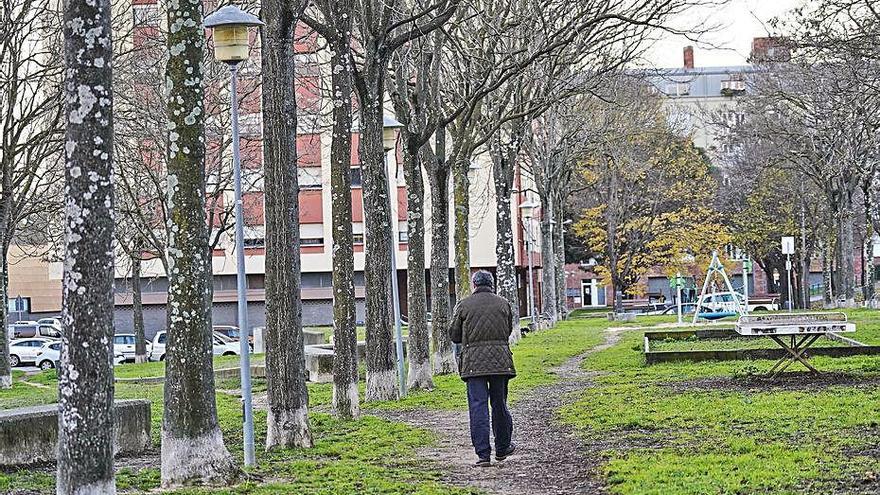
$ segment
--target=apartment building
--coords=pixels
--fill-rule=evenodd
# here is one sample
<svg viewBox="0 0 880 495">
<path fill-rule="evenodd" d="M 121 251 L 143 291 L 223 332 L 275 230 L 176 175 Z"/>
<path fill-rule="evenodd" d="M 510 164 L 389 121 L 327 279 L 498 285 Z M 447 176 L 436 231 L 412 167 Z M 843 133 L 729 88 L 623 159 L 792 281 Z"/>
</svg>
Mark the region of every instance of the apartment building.
<svg viewBox="0 0 880 495">
<path fill-rule="evenodd" d="M 705 152 L 724 180 L 725 168 L 731 150 L 724 140 L 730 128 L 742 122 L 744 116 L 737 108 L 739 100 L 748 96 L 749 81 L 765 70 L 758 62 L 788 60 L 790 55 L 787 47 L 776 38 L 760 37 L 753 40 L 750 59 L 753 63 L 735 66 L 701 67 L 695 65 L 694 47 L 690 46 L 683 48 L 682 67 L 664 68 L 642 71 L 652 93 L 661 97 L 668 118 L 672 126 L 691 138 L 696 146 Z M 567 276 L 568 300 L 570 307 L 591 307 L 613 304 L 614 291 L 603 286 L 589 263 L 568 265 L 566 269 Z M 641 282 L 646 288 L 646 296 L 637 301 L 627 301 L 634 304 L 674 300 L 674 290 L 670 288 L 667 276 L 660 269 L 648 270 Z M 748 279 L 751 295 L 762 295 L 770 292 L 767 275 L 758 268 Z M 731 276 L 733 285 L 738 288 L 743 287 L 741 269 L 739 265 Z M 811 274 L 811 283 L 821 283 L 821 270 Z"/>
<path fill-rule="evenodd" d="M 332 138 L 326 108 L 329 79 L 328 56 L 316 35 L 303 25 L 298 25 L 294 45 L 297 61 L 296 95 L 299 114 L 299 134 L 297 140 L 301 239 L 303 320 L 309 326 L 332 324 L 332 246 L 330 176 L 330 147 Z M 262 152 L 262 122 L 259 80 L 259 37 L 253 32 L 254 47 L 249 67 L 242 67 L 240 83 L 241 156 L 244 177 L 245 267 L 247 275 L 249 323 L 254 327 L 265 324 L 265 219 L 263 207 Z M 491 162 L 485 157 L 477 156 L 470 169 L 470 256 L 472 268 L 493 270 L 496 265 L 495 199 Z M 28 307 L 22 318 L 59 313 L 61 307 L 61 262 L 44 261 L 18 253 L 23 261 L 10 267 L 9 295 L 12 300 L 20 295 Z M 518 205 L 537 198 L 528 174 L 517 171 L 516 191 L 509 200 L 514 222 L 514 238 L 523 314 L 526 310 L 527 270 L 528 265 L 524 237 L 531 234 L 535 280 L 540 280 L 540 238 L 536 226 L 524 225 Z M 214 281 L 213 316 L 215 324 L 236 324 L 236 260 L 232 237 L 223 234 L 212 253 Z M 399 146 L 387 152 L 386 167 L 392 201 L 392 229 L 399 287 L 406 288 L 408 236 L 406 218 L 407 203 L 406 184 L 400 163 L 400 150 Z M 355 278 L 358 321 L 364 320 L 364 239 L 370 235 L 365 229 L 361 172 L 358 150 L 359 134 L 355 128 L 353 135 L 351 188 L 355 258 Z M 160 258 L 155 257 L 142 262 L 144 316 L 148 335 L 165 328 L 165 306 L 168 284 Z M 156 0 L 131 0 L 132 44 L 136 47 L 158 36 L 162 20 Z M 132 297 L 127 263 L 118 263 L 116 277 L 116 323 L 118 332 L 130 331 L 132 323 Z M 231 156 L 215 145 L 215 136 L 207 135 L 207 165 L 210 184 L 212 171 L 231 168 Z M 212 209 L 233 204 L 232 185 L 208 207 L 211 226 L 218 229 L 217 215 L 211 215 Z M 430 218 L 430 195 L 425 191 L 426 232 L 430 233 L 435 219 Z M 406 292 L 403 288 L 400 297 L 402 314 L 407 312 Z M 218 109 L 208 108 L 208 120 L 219 118 Z M 450 281 L 454 254 L 450 237 Z M 222 83 L 205 91 L 226 91 Z M 206 13 L 214 10 L 214 2 L 206 1 Z M 535 283 L 534 291 L 539 294 L 541 284 Z M 451 212 L 446 225 L 454 225 Z M 394 117 L 386 104 L 386 115 Z M 428 234 L 426 242 L 430 254 L 430 238 Z"/>
</svg>

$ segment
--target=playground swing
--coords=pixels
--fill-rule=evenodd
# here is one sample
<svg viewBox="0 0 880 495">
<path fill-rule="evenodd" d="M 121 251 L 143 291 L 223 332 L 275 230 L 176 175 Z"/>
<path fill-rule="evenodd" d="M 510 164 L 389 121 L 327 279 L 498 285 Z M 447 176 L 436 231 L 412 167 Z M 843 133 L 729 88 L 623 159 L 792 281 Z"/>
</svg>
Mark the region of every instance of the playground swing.
<svg viewBox="0 0 880 495">
<path fill-rule="evenodd" d="M 707 269 L 706 275 L 702 289 L 696 301 L 697 305 L 695 309 L 692 323 L 697 323 L 698 318 L 703 318 L 709 320 L 714 320 L 737 315 L 738 314 L 744 314 L 743 308 L 738 298 L 727 275 L 725 269 L 718 256 L 717 251 L 713 251 L 711 261 Z M 733 295 L 735 307 L 735 311 L 723 311 L 701 312 L 701 306 L 709 288 L 709 284 L 714 276 L 720 276 L 722 279 L 729 293 Z"/>
</svg>

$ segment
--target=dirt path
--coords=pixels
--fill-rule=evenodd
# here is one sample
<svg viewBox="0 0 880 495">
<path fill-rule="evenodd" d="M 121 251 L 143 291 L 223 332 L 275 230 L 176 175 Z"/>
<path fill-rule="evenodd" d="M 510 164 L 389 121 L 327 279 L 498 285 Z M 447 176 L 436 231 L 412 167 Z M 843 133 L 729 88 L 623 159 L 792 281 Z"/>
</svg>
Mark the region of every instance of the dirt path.
<svg viewBox="0 0 880 495">
<path fill-rule="evenodd" d="M 595 471 L 598 463 L 597 454 L 577 438 L 570 428 L 559 424 L 555 416 L 557 411 L 572 400 L 571 394 L 589 387 L 592 374 L 581 369 L 580 364 L 585 357 L 613 346 L 619 339 L 621 331 L 607 331 L 604 343 L 581 355 L 568 360 L 561 366 L 553 370 L 560 378 L 557 383 L 530 391 L 510 407 L 514 422 L 514 441 L 517 446 L 517 454 L 502 462 L 493 461 L 492 468 L 477 468 L 472 465 L 477 460 L 470 442 L 467 411 L 433 411 L 427 410 L 381 412 L 381 416 L 434 431 L 439 439 L 433 446 L 420 450 L 419 454 L 443 472 L 443 481 L 454 486 L 472 487 L 496 494 L 541 495 L 605 494 L 602 482 Z"/>
</svg>

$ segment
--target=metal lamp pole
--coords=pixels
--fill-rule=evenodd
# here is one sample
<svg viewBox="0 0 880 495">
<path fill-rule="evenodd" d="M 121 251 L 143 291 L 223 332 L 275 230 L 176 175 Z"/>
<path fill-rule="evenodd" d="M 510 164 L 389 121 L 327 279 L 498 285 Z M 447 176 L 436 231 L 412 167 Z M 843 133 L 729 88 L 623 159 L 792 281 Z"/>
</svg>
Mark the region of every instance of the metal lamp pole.
<svg viewBox="0 0 880 495">
<path fill-rule="evenodd" d="M 255 466 L 254 428 L 251 379 L 250 370 L 250 349 L 248 343 L 249 328 L 247 314 L 246 278 L 244 248 L 244 221 L 242 199 L 237 90 L 237 76 L 239 63 L 249 58 L 249 42 L 248 27 L 265 25 L 258 18 L 231 4 L 219 9 L 204 19 L 204 28 L 213 28 L 214 53 L 216 59 L 229 65 L 230 69 L 230 91 L 234 185 L 235 243 L 237 266 L 237 297 L 238 323 L 240 339 L 240 366 L 243 414 L 244 461 L 246 466 Z"/>
<path fill-rule="evenodd" d="M 242 198 L 241 170 L 240 159 L 237 90 L 237 81 L 238 63 L 230 63 L 231 82 L 232 142 L 235 204 L 234 208 L 235 220 L 235 246 L 237 262 L 237 300 L 240 347 L 241 384 L 244 414 L 244 458 L 246 466 L 254 466 L 255 460 L 254 431 L 250 361 L 248 339 L 249 331 L 247 310 L 246 275 L 244 249 L 244 222 Z"/>
<path fill-rule="evenodd" d="M 529 313 L 532 330 L 535 330 L 536 320 L 536 316 L 534 300 L 534 289 L 533 268 L 532 245 L 531 232 L 524 223 L 531 220 L 531 216 L 523 218 L 523 229 L 526 235 L 526 242 L 528 270 L 528 281 L 529 285 L 528 296 Z"/>
<path fill-rule="evenodd" d="M 394 222 L 392 222 L 391 279 L 393 299 L 393 309 L 395 325 L 395 336 L 400 398 L 405 397 L 407 393 L 402 328 L 397 271 L 397 258 L 399 240 L 393 226 Z M 386 138 L 384 161 L 386 174 L 389 167 L 388 153 L 395 149 L 394 141 L 397 137 L 392 133 L 403 125 L 392 118 L 385 116 L 383 120 L 383 138 Z M 390 197 L 395 197 L 393 185 L 389 179 Z M 398 213 L 395 212 L 395 219 Z"/>
<path fill-rule="evenodd" d="M 533 332 L 536 328 L 536 316 L 534 296 L 534 283 L 533 272 L 532 249 L 532 239 L 530 225 L 534 208 L 540 206 L 540 204 L 531 200 L 529 200 L 519 205 L 522 215 L 521 225 L 525 236 L 528 264 L 528 279 L 529 283 L 528 298 L 530 318 L 531 322 L 530 325 Z"/>
</svg>

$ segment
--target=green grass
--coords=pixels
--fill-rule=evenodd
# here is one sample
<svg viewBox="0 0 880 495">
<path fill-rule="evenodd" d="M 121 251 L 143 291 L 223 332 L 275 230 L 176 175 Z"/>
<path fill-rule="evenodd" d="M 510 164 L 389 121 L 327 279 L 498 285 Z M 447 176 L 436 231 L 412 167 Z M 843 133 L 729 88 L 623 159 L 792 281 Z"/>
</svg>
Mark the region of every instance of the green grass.
<svg viewBox="0 0 880 495">
<path fill-rule="evenodd" d="M 434 441 L 429 432 L 369 416 L 355 422 L 341 422 L 326 414 L 313 412 L 310 419 L 316 447 L 309 449 L 293 449 L 267 453 L 257 448 L 258 466 L 247 474 L 252 478 L 225 490 L 214 490 L 210 493 L 392 494 L 457 495 L 479 492 L 452 488 L 439 483 L 439 474 L 416 457 L 415 450 Z M 528 336 L 513 349 L 518 375 L 511 383 L 511 399 L 515 400 L 527 391 L 556 380 L 550 369 L 600 343 L 606 322 L 599 318 L 562 323 L 555 329 Z M 413 392 L 402 401 L 366 404 L 363 409 L 418 408 L 454 409 L 466 407 L 464 384 L 457 375 L 435 377 L 436 389 L 430 392 Z M 0 408 L 52 403 L 57 400 L 57 377 L 54 370 L 26 376 L 17 374 L 12 389 L 0 390 Z M 243 458 L 240 407 L 238 397 L 218 392 L 216 398 L 218 416 L 227 446 L 240 463 Z M 117 399 L 145 398 L 151 401 L 152 436 L 154 445 L 158 449 L 162 416 L 163 384 L 118 382 L 115 389 Z M 25 488 L 38 493 L 51 493 L 55 480 L 50 470 L 22 470 L 0 474 L 0 492 L 6 487 Z M 159 469 L 121 469 L 116 480 L 121 491 L 147 491 L 157 488 L 160 482 Z M 127 378 L 164 376 L 164 363 L 122 364 L 114 369 L 116 376 Z M 310 404 L 313 409 L 329 405 L 333 388 L 328 384 L 309 384 Z M 258 410 L 255 414 L 256 443 L 261 446 L 265 442 L 266 413 Z M 219 390 L 239 388 L 239 380 L 234 378 L 219 380 L 215 383 Z M 237 365 L 237 358 L 218 357 L 214 361 L 215 369 Z M 265 380 L 254 380 L 254 391 L 265 391 Z M 49 388 L 35 387 L 21 382 L 25 379 Z M 186 490 L 177 493 L 203 493 L 197 490 Z"/>
<path fill-rule="evenodd" d="M 828 493 L 861 480 L 880 467 L 878 459 L 857 453 L 880 440 L 880 389 L 869 380 L 880 378 L 880 358 L 871 355 L 848 358 L 815 358 L 811 361 L 821 370 L 850 374 L 853 381 L 863 384 L 831 385 L 789 389 L 757 382 L 749 376 L 770 369 L 771 361 L 668 363 L 646 366 L 642 353 L 642 332 L 626 333 L 618 345 L 589 357 L 584 364 L 587 369 L 602 372 L 593 386 L 559 414 L 589 440 L 600 440 L 612 446 L 601 453 L 606 460 L 604 472 L 613 493 L 658 495 L 768 493 Z M 851 313 L 858 326 L 857 338 L 869 340 L 880 335 L 880 325 L 871 324 L 877 312 L 855 311 Z M 717 389 L 712 383 L 728 384 Z"/>
<path fill-rule="evenodd" d="M 517 376 L 509 382 L 510 401 L 515 401 L 525 393 L 536 387 L 553 383 L 557 378 L 550 370 L 574 356 L 578 355 L 603 342 L 603 330 L 607 327 L 607 321 L 598 318 L 586 320 L 569 320 L 558 324 L 556 328 L 525 336 L 513 349 L 514 360 Z M 369 408 L 382 409 L 413 409 L 424 408 L 447 409 L 458 409 L 466 407 L 466 398 L 464 382 L 456 375 L 434 377 L 435 389 L 429 392 L 413 391 L 402 401 L 371 403 Z"/>
</svg>

